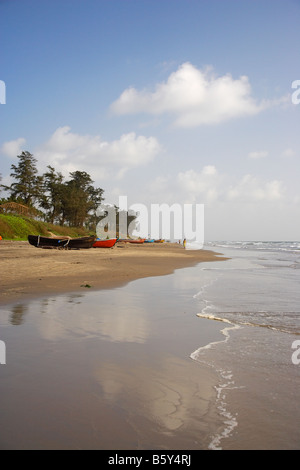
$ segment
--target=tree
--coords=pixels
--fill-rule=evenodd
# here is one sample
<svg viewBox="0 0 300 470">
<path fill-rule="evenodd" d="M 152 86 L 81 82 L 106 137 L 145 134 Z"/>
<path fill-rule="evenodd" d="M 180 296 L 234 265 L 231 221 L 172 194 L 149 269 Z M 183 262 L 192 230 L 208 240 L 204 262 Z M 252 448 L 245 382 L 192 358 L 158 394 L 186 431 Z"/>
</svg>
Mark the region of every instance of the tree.
<svg viewBox="0 0 300 470">
<path fill-rule="evenodd" d="M 43 193 L 40 200 L 40 205 L 46 212 L 46 219 L 53 224 L 57 221 L 59 221 L 62 211 L 62 203 L 64 188 L 63 180 L 64 178 L 60 172 L 56 172 L 54 168 L 49 165 L 48 168 L 48 172 L 44 173 L 43 178 Z"/>
<path fill-rule="evenodd" d="M 71 179 L 64 186 L 62 201 L 62 208 L 64 220 L 68 221 L 69 225 L 72 226 L 82 227 L 89 219 L 91 210 L 95 214 L 98 206 L 103 199 L 102 196 L 104 191 L 100 188 L 96 188 L 92 185 L 93 181 L 88 173 L 80 171 L 77 171 L 70 173 Z"/>
<path fill-rule="evenodd" d="M 37 175 L 38 171 L 36 167 L 37 160 L 32 154 L 27 151 L 23 151 L 22 154 L 17 157 L 19 161 L 18 165 L 11 165 L 12 173 L 10 174 L 16 181 L 8 187 L 4 188 L 11 192 L 11 199 L 14 200 L 18 199 L 28 206 L 33 206 L 35 201 L 41 198 L 43 177 Z"/>
<path fill-rule="evenodd" d="M 99 221 L 99 216 L 97 215 L 97 211 L 99 207 L 104 199 L 102 196 L 103 196 L 104 190 L 100 188 L 95 188 L 92 186 L 88 189 L 89 194 L 89 198 L 91 206 L 89 213 L 89 216 L 86 224 L 87 224 L 88 228 L 95 231 L 96 229 L 97 224 Z"/>
<path fill-rule="evenodd" d="M 65 182 L 62 174 L 49 165 L 45 174 L 39 177 L 36 165 L 37 161 L 35 157 L 27 151 L 23 151 L 22 154 L 17 157 L 19 160 L 17 165 L 13 164 L 11 167 L 12 172 L 11 175 L 15 181 L 9 186 L 0 185 L 11 193 L 8 200 L 32 207 L 37 203 L 45 211 L 43 215 L 45 219 L 52 223 L 58 222 L 61 226 L 67 223 L 71 226 L 82 227 L 85 225 L 89 228 L 96 228 L 97 220 L 97 209 L 103 200 L 104 189 L 93 187 L 93 182 L 89 174 L 83 171 L 77 171 L 70 173 L 71 180 Z"/>
<path fill-rule="evenodd" d="M 2 175 L 0 172 L 0 192 L 4 189 L 6 189 L 6 186 L 1 184 L 2 179 Z"/>
</svg>

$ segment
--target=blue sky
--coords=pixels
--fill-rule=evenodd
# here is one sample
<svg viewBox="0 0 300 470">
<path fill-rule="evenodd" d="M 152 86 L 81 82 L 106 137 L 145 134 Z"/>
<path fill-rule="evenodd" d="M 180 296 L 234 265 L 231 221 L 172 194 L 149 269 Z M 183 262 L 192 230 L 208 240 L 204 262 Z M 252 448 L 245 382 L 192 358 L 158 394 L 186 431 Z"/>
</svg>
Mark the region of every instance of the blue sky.
<svg viewBox="0 0 300 470">
<path fill-rule="evenodd" d="M 300 2 L 295 0 L 61 0 L 0 0 L 0 26 L 1 56 L 0 79 L 6 84 L 6 104 L 0 104 L 0 171 L 5 182 L 9 183 L 10 166 L 22 150 L 28 150 L 37 157 L 41 173 L 49 163 L 66 175 L 77 169 L 87 171 L 105 192 L 106 202 L 118 203 L 118 195 L 127 195 L 129 203 L 204 203 L 206 240 L 300 239 L 300 193 L 299 184 L 300 162 L 299 128 L 300 106 L 292 103 L 292 82 L 300 79 L 298 44 L 300 37 Z"/>
</svg>

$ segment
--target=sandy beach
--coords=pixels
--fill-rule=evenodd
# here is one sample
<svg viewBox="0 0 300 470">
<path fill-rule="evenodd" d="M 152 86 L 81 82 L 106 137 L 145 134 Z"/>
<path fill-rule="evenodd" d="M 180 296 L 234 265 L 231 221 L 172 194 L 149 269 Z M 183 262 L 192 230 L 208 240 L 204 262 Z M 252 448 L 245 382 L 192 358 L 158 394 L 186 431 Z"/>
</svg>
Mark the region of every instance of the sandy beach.
<svg viewBox="0 0 300 470">
<path fill-rule="evenodd" d="M 5 241 L 0 242 L 1 275 L 0 288 L 0 304 L 5 304 L 23 299 L 28 299 L 48 294 L 72 292 L 83 290 L 85 286 L 90 286 L 89 290 L 95 289 L 110 288 L 122 285 L 135 279 L 170 274 L 176 269 L 195 265 L 200 262 L 213 261 L 223 259 L 218 253 L 204 250 L 185 250 L 182 245 L 174 243 L 150 244 L 137 245 L 125 243 L 119 243 L 110 249 L 66 250 L 56 250 L 38 249 L 25 242 Z"/>
<path fill-rule="evenodd" d="M 299 271 L 296 252 L 280 251 L 280 264 L 277 251 L 235 250 L 217 246 L 212 248 L 225 253 L 220 255 L 212 251 L 188 251 L 178 244 L 120 245 L 112 249 L 94 249 L 75 251 L 39 250 L 23 242 L 3 242 L 0 246 L 2 272 L 1 281 L 0 340 L 6 351 L 6 363 L 0 367 L 0 449 L 87 449 L 112 450 L 275 449 L 297 449 L 299 445 L 299 370 L 291 360 L 293 341 L 298 340 Z"/>
<path fill-rule="evenodd" d="M 0 246 L 2 272 L 1 281 L 1 339 L 6 345 L 6 365 L 0 368 L 1 413 L 3 426 L 0 435 L 0 449 L 192 449 L 207 448 L 215 427 L 222 424 L 214 407 L 217 374 L 208 367 L 200 366 L 188 356 L 197 346 L 213 340 L 218 334 L 218 325 L 209 323 L 200 330 L 198 320 L 194 313 L 195 301 L 190 293 L 194 290 L 189 271 L 199 263 L 223 259 L 214 252 L 201 250 L 189 251 L 179 244 L 117 245 L 112 249 L 94 249 L 75 251 L 37 249 L 24 242 L 3 242 Z"/>
</svg>

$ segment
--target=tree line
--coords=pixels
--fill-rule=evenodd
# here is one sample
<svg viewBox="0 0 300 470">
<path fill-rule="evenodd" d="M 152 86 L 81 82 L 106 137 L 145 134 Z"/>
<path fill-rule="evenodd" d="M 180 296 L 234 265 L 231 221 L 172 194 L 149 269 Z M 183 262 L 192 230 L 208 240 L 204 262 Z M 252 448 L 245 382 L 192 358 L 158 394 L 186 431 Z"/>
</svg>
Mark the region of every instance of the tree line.
<svg viewBox="0 0 300 470">
<path fill-rule="evenodd" d="M 29 151 L 23 151 L 18 157 L 18 163 L 11 165 L 11 176 L 14 181 L 10 186 L 0 184 L 0 187 L 9 193 L 9 197 L 0 199 L 0 203 L 10 202 L 14 202 L 25 205 L 30 208 L 34 208 L 38 210 L 41 218 L 53 224 L 64 225 L 75 227 L 85 227 L 94 231 L 97 223 L 102 217 L 97 216 L 97 209 L 104 199 L 103 195 L 104 190 L 93 185 L 94 182 L 89 174 L 83 171 L 75 171 L 69 173 L 69 179 L 65 180 L 64 176 L 53 167 L 49 165 L 46 172 L 42 175 L 38 175 L 37 160 Z"/>
</svg>

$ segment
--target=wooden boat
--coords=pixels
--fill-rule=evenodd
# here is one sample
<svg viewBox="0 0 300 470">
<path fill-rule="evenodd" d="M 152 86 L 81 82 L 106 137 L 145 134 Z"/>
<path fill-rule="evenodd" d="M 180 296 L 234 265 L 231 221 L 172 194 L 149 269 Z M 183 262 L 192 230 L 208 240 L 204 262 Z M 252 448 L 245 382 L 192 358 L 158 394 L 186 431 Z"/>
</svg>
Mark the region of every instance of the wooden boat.
<svg viewBox="0 0 300 470">
<path fill-rule="evenodd" d="M 55 238 L 32 235 L 28 235 L 28 242 L 32 245 L 39 248 L 46 248 L 69 249 L 87 249 L 92 247 L 95 241 L 96 237 L 92 236 L 93 237 L 82 237 L 78 238 L 60 237 Z"/>
<path fill-rule="evenodd" d="M 163 239 L 158 239 L 153 242 L 157 243 L 164 243 L 165 240 Z"/>
<path fill-rule="evenodd" d="M 156 241 L 153 239 L 147 239 L 146 238 L 145 243 L 153 243 Z"/>
<path fill-rule="evenodd" d="M 117 238 L 112 238 L 110 239 L 96 239 L 96 240 L 93 245 L 94 248 L 110 248 L 114 246 L 117 240 Z"/>
<path fill-rule="evenodd" d="M 128 243 L 139 244 L 143 244 L 145 241 L 145 239 L 120 239 L 117 241 Z"/>
</svg>

